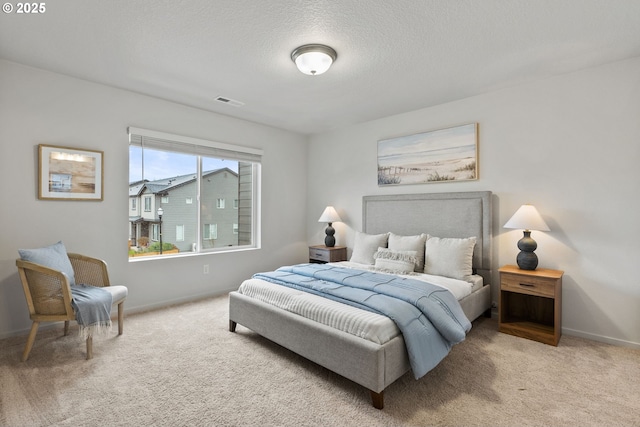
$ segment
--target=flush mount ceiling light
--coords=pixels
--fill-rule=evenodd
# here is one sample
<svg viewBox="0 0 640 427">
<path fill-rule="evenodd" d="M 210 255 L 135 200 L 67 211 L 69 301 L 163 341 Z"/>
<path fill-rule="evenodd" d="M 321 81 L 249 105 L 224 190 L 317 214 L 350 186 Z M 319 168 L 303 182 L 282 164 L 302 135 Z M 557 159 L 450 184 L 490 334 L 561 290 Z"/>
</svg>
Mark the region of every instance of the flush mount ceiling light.
<svg viewBox="0 0 640 427">
<path fill-rule="evenodd" d="M 308 44 L 296 48 L 291 54 L 291 58 L 302 73 L 309 75 L 320 75 L 328 70 L 337 57 L 337 54 L 335 50 L 328 46 L 319 44 Z"/>
</svg>

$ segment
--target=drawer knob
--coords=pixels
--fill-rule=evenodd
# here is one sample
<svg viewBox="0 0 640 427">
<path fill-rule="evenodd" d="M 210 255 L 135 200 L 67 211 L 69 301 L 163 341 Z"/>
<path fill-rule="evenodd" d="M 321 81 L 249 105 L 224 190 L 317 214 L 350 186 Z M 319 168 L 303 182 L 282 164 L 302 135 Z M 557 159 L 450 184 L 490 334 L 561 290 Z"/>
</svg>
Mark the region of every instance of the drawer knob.
<svg viewBox="0 0 640 427">
<path fill-rule="evenodd" d="M 532 288 L 536 286 L 533 284 L 520 283 L 520 286 L 525 287 L 527 287 Z"/>
</svg>

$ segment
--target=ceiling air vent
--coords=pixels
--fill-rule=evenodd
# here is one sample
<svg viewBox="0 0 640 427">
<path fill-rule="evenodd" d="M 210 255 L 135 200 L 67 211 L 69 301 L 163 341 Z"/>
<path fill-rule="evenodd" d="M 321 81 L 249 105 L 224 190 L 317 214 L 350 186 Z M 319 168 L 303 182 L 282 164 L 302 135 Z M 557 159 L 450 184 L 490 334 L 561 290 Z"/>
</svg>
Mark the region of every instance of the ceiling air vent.
<svg viewBox="0 0 640 427">
<path fill-rule="evenodd" d="M 221 103 L 237 107 L 242 107 L 245 103 L 225 97 L 221 96 L 218 96 L 215 100 Z"/>
</svg>

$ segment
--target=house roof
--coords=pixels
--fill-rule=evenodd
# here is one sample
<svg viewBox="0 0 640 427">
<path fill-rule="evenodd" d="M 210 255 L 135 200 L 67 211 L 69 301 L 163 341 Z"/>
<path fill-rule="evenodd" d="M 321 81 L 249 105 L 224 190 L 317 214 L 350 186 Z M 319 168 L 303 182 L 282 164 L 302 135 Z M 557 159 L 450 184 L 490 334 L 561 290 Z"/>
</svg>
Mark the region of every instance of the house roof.
<svg viewBox="0 0 640 427">
<path fill-rule="evenodd" d="M 142 183 L 138 181 L 130 185 L 129 190 L 129 196 L 131 197 L 140 195 L 145 192 L 147 193 L 158 194 L 168 192 L 179 187 L 196 181 L 196 175 L 192 173 L 174 177 L 161 179 L 153 181 L 146 181 Z M 203 177 L 209 176 L 224 172 L 227 172 L 237 176 L 237 173 L 227 167 L 203 172 Z"/>
<path fill-rule="evenodd" d="M 129 216 L 129 222 L 132 223 L 139 223 L 149 221 L 140 216 Z"/>
</svg>

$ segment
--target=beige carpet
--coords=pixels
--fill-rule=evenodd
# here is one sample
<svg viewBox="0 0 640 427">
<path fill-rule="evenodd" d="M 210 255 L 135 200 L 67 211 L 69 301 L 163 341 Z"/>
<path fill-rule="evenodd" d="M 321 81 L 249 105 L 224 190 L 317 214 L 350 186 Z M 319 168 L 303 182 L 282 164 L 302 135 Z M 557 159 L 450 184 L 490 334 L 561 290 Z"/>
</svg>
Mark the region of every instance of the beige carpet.
<svg viewBox="0 0 640 427">
<path fill-rule="evenodd" d="M 228 332 L 227 297 L 224 296 L 126 317 L 124 336 L 94 339 L 94 359 L 86 362 L 84 343 L 74 334 L 62 337 L 62 326 L 39 333 L 28 362 L 19 362 L 26 336 L 0 340 L 0 426 L 54 425 L 59 426 L 143 426 L 148 425 L 171 426 L 398 426 L 402 425 L 479 426 L 640 426 L 640 351 L 564 336 L 558 348 L 498 333 L 496 320 L 477 320 L 466 341 L 456 346 L 442 363 L 418 382 L 408 373 L 385 391 L 385 409 L 380 411 L 371 407 L 369 391 L 297 356 L 239 326 L 236 334 Z"/>
</svg>

